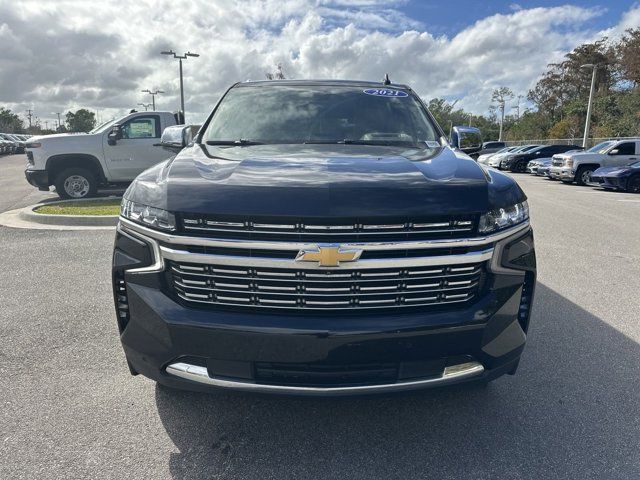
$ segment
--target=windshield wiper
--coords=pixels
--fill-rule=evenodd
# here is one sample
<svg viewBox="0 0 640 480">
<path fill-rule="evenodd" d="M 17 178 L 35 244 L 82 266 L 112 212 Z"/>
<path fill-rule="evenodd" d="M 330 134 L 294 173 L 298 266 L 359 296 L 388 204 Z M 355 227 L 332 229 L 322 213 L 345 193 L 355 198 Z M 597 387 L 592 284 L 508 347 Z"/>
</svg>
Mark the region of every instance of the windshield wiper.
<svg viewBox="0 0 640 480">
<path fill-rule="evenodd" d="M 389 141 L 381 140 L 362 140 L 342 139 L 344 140 L 324 141 L 305 141 L 304 144 L 334 144 L 357 145 L 380 146 L 394 146 L 410 148 L 422 148 L 414 144 L 407 145 L 408 142 L 388 140 Z"/>
<path fill-rule="evenodd" d="M 261 142 L 253 141 L 245 139 L 239 139 L 237 140 L 210 140 L 206 141 L 206 145 L 219 146 L 243 146 L 260 145 L 264 144 Z"/>
</svg>

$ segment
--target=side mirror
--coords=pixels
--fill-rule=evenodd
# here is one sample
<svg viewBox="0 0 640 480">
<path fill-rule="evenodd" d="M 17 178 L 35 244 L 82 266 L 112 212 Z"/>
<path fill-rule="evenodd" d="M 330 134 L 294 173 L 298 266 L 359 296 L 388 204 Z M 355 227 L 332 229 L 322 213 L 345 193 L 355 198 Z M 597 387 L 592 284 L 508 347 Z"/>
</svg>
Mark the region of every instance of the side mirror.
<svg viewBox="0 0 640 480">
<path fill-rule="evenodd" d="M 615 148 L 617 149 L 613 149 L 607 153 L 609 154 L 607 155 L 618 155 L 619 153 L 619 149 Z"/>
<path fill-rule="evenodd" d="M 162 134 L 160 143 L 158 145 L 173 152 L 177 153 L 192 142 L 195 128 L 197 133 L 197 127 L 181 125 L 176 125 L 165 128 Z"/>
<path fill-rule="evenodd" d="M 450 139 L 452 146 L 468 154 L 480 151 L 482 147 L 482 137 L 481 132 L 478 128 L 465 126 L 453 126 L 451 134 L 451 139 Z"/>
<path fill-rule="evenodd" d="M 122 127 L 120 124 L 116 124 L 111 128 L 113 129 L 109 132 L 107 140 L 108 144 L 112 146 L 117 144 L 117 140 L 123 139 Z"/>
</svg>

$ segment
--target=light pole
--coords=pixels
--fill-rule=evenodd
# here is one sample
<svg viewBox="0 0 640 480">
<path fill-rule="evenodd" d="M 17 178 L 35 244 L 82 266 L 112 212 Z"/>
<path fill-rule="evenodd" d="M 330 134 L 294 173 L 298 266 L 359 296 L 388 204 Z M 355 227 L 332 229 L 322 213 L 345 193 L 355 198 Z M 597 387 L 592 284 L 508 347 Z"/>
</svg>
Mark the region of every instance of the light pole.
<svg viewBox="0 0 640 480">
<path fill-rule="evenodd" d="M 165 92 L 160 90 L 152 91 L 148 89 L 144 89 L 146 90 L 141 90 L 142 93 L 147 93 L 151 95 L 152 97 L 152 103 L 153 111 L 155 111 L 155 95 L 162 93 L 166 93 Z"/>
<path fill-rule="evenodd" d="M 199 57 L 199 54 L 190 52 L 186 52 L 181 56 L 176 54 L 173 50 L 159 52 L 164 55 L 173 55 L 173 58 L 179 59 L 179 64 L 180 86 L 180 95 L 181 99 L 180 110 L 183 116 L 183 120 L 186 124 L 185 114 L 184 99 L 183 72 L 182 61 L 188 57 Z"/>
<path fill-rule="evenodd" d="M 586 149 L 589 132 L 591 116 L 593 97 L 595 88 L 596 74 L 599 65 L 593 64 L 584 64 L 579 68 L 584 69 L 593 68 L 591 83 L 587 112 L 582 147 Z"/>
<path fill-rule="evenodd" d="M 136 105 L 144 107 L 145 111 L 148 111 L 148 107 L 152 105 L 152 104 L 139 103 Z"/>
</svg>

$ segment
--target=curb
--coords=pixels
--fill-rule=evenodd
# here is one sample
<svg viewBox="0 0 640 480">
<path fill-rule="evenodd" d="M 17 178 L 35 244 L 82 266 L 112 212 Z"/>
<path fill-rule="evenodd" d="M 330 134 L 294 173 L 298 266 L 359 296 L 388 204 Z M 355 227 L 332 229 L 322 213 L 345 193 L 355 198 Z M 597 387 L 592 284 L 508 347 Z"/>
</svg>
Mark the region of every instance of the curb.
<svg viewBox="0 0 640 480">
<path fill-rule="evenodd" d="M 102 215 L 58 215 L 35 213 L 35 209 L 44 206 L 40 203 L 38 204 L 29 206 L 0 214 L 0 224 L 6 226 L 17 228 L 23 228 L 69 230 L 98 229 L 113 228 L 118 224 L 119 216 L 115 215 L 104 216 Z M 55 203 L 78 202 L 78 200 L 63 200 L 54 202 Z M 87 201 L 95 201 L 95 199 L 87 199 Z"/>
<path fill-rule="evenodd" d="M 34 209 L 43 205 L 36 205 L 21 209 L 19 213 L 19 218 L 24 221 L 48 225 L 69 226 L 117 226 L 119 216 L 82 215 L 56 215 L 36 213 Z"/>
</svg>

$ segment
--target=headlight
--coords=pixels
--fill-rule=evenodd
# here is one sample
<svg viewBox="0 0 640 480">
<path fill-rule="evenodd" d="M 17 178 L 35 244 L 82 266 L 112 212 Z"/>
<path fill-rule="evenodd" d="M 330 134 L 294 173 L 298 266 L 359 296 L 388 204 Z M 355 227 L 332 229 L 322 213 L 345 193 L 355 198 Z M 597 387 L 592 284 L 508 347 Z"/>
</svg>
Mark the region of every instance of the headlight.
<svg viewBox="0 0 640 480">
<path fill-rule="evenodd" d="M 521 223 L 525 221 L 529 218 L 529 208 L 526 201 L 505 208 L 501 208 L 490 211 L 480 217 L 479 228 L 479 233 L 489 233 L 504 229 Z"/>
<path fill-rule="evenodd" d="M 25 147 L 28 148 L 37 148 L 41 147 L 41 143 L 39 142 L 28 142 L 30 143 L 26 143 Z"/>
<path fill-rule="evenodd" d="M 564 166 L 567 167 L 573 167 L 573 159 L 565 159 L 564 162 Z"/>
<path fill-rule="evenodd" d="M 138 223 L 152 227 L 167 230 L 175 230 L 175 216 L 171 213 L 165 210 L 140 204 L 124 199 L 121 205 L 121 216 Z"/>
</svg>

